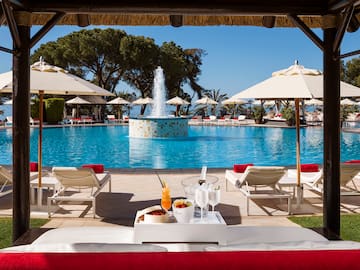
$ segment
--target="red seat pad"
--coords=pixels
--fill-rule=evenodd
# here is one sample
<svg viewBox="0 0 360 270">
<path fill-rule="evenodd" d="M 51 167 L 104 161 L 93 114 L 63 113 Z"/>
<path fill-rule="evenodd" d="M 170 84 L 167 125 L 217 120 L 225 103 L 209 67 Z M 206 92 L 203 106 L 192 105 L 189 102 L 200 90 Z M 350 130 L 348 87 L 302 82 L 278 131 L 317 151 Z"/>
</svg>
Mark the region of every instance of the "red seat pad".
<svg viewBox="0 0 360 270">
<path fill-rule="evenodd" d="M 319 170 L 319 165 L 317 164 L 301 164 L 301 172 L 318 172 Z"/>
<path fill-rule="evenodd" d="M 26 270 L 57 270 L 72 269 L 81 270 L 102 269 L 100 270 L 113 269 L 119 269 L 123 270 L 128 269 L 165 270 L 182 269 L 191 270 L 208 269 L 206 270 L 225 269 L 227 270 L 238 269 L 295 270 L 300 269 L 359 269 L 360 250 L 317 250 L 293 251 L 251 251 L 217 252 L 164 252 L 148 253 L 144 252 L 140 253 L 20 253 L 6 252 L 0 253 L 0 270 L 13 270 L 17 269 Z"/>
<path fill-rule="evenodd" d="M 360 163 L 360 160 L 350 160 L 343 163 L 352 164 Z"/>
<path fill-rule="evenodd" d="M 36 162 L 30 162 L 30 172 L 37 172 L 38 170 L 38 163 Z"/>
<path fill-rule="evenodd" d="M 84 168 L 91 168 L 93 169 L 95 173 L 103 173 L 104 171 L 104 165 L 102 164 L 86 164 L 81 166 Z"/>
<path fill-rule="evenodd" d="M 247 167 L 249 166 L 253 166 L 253 164 L 251 163 L 247 163 L 249 164 L 234 164 L 233 168 L 234 172 L 239 173 L 244 173 Z"/>
</svg>

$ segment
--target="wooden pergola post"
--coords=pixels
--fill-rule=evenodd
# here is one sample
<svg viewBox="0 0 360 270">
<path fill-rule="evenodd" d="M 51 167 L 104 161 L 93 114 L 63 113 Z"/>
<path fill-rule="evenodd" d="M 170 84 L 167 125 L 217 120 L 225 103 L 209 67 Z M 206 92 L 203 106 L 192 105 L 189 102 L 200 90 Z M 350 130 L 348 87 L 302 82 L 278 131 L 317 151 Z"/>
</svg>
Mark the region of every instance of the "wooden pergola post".
<svg viewBox="0 0 360 270">
<path fill-rule="evenodd" d="M 340 235 L 340 151 L 340 69 L 339 50 L 334 51 L 334 47 L 337 31 L 335 15 L 327 15 L 324 19 L 328 22 L 324 28 L 324 52 L 323 56 L 324 82 L 324 160 L 323 168 L 324 172 L 323 219 L 324 227 L 329 239 L 336 238 Z"/>
<path fill-rule="evenodd" d="M 18 47 L 14 42 L 13 67 L 13 125 L 12 129 L 13 135 L 13 242 L 29 230 L 30 222 L 30 197 L 29 193 L 30 179 L 29 156 L 30 158 L 30 126 L 29 122 L 30 116 L 30 71 L 29 67 L 30 59 L 30 22 L 31 14 L 27 12 L 15 13 L 16 25 L 19 35 L 20 43 Z"/>
</svg>

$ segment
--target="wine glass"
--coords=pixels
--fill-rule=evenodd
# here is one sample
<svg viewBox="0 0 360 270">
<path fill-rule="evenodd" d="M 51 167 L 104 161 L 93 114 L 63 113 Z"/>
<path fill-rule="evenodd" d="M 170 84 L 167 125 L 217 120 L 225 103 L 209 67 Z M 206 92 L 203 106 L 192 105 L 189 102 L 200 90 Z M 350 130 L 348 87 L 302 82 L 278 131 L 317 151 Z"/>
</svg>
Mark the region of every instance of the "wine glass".
<svg viewBox="0 0 360 270">
<path fill-rule="evenodd" d="M 202 187 L 198 188 L 197 188 L 195 192 L 195 200 L 196 204 L 200 207 L 200 218 L 202 221 L 203 217 L 203 207 L 204 209 L 207 205 L 209 200 L 208 195 L 208 190 Z"/>
<path fill-rule="evenodd" d="M 220 189 L 218 188 L 211 188 L 209 191 L 209 203 L 212 207 L 212 211 L 214 214 L 214 207 L 218 204 L 220 203 Z"/>
<path fill-rule="evenodd" d="M 165 186 L 167 187 L 162 188 L 161 206 L 164 210 L 168 211 L 171 207 L 172 201 L 170 195 L 170 191 L 169 187 Z"/>
</svg>

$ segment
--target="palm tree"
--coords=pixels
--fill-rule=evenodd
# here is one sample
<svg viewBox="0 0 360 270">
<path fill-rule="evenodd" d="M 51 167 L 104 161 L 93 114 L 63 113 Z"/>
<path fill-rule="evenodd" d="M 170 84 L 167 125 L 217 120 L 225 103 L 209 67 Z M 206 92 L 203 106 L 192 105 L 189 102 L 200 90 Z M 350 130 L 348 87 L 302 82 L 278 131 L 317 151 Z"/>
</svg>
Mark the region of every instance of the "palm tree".
<svg viewBox="0 0 360 270">
<path fill-rule="evenodd" d="M 216 89 L 211 89 L 213 90 L 204 90 L 204 95 L 214 100 L 219 104 L 223 101 L 228 98 L 227 94 L 221 94 L 221 93 L 220 89 L 214 90 Z M 213 115 L 214 113 L 215 115 L 216 107 L 217 105 L 212 105 L 211 110 Z"/>
</svg>

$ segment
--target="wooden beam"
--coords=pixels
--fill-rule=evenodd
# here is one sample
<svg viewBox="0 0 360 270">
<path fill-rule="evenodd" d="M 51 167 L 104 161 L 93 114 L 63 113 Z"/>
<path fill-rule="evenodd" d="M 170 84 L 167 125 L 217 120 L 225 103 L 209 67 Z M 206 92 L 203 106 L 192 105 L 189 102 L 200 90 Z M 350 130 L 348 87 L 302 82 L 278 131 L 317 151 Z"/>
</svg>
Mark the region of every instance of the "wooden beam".
<svg viewBox="0 0 360 270">
<path fill-rule="evenodd" d="M 347 31 L 351 33 L 356 32 L 359 28 L 360 24 L 356 16 L 356 14 L 353 14 L 353 15 L 350 20 L 349 24 L 347 28 Z"/>
<path fill-rule="evenodd" d="M 80 27 L 85 27 L 90 25 L 90 20 L 89 15 L 85 14 L 77 14 L 77 19 L 79 28 Z"/>
<path fill-rule="evenodd" d="M 61 20 L 66 14 L 62 12 L 58 12 L 32 37 L 30 41 L 30 46 L 31 48 L 47 33 L 55 26 L 57 22 Z"/>
<path fill-rule="evenodd" d="M 12 38 L 16 48 L 21 46 L 20 37 L 16 22 L 8 0 L 2 0 L 1 2 L 2 8 L 6 18 L 6 20 L 8 24 Z"/>
<path fill-rule="evenodd" d="M 262 23 L 264 27 L 269 28 L 273 28 L 275 25 L 276 17 L 274 16 L 264 16 L 262 19 Z"/>
<path fill-rule="evenodd" d="M 179 27 L 183 26 L 183 16 L 181 15 L 170 15 L 170 24 L 174 27 Z"/>
<path fill-rule="evenodd" d="M 11 53 L 11 55 L 14 51 L 10 49 L 0 46 L 0 51 L 2 51 L 7 53 Z"/>
<path fill-rule="evenodd" d="M 251 1 L 245 0 L 224 0 L 220 1 L 216 0 L 187 0 L 179 1 L 157 0 L 125 0 L 121 1 L 113 0 L 91 1 L 78 0 L 68 1 L 56 1 L 38 0 L 27 3 L 28 9 L 33 12 L 37 12 L 62 11 L 68 13 L 80 14 L 103 13 L 117 13 L 167 14 L 180 15 L 185 14 L 220 15 L 252 14 L 273 15 L 280 14 L 285 15 L 289 13 L 308 15 L 320 15 L 327 11 L 327 2 L 320 0 L 305 0 L 299 1 L 277 0 L 270 1 L 266 0 Z"/>
<path fill-rule="evenodd" d="M 354 51 L 340 55 L 340 59 L 356 55 L 360 54 L 360 50 L 356 50 Z"/>
<path fill-rule="evenodd" d="M 293 14 L 289 14 L 288 17 L 293 23 L 296 26 L 302 30 L 306 36 L 310 38 L 314 43 L 316 45 L 323 51 L 324 49 L 324 42 L 307 26 L 298 16 Z"/>
<path fill-rule="evenodd" d="M 345 12 L 344 17 L 339 28 L 338 28 L 337 32 L 333 46 L 333 51 L 334 53 L 338 51 L 346 30 L 347 29 L 354 12 L 354 8 L 355 7 L 351 6 L 347 8 L 346 8 Z"/>
<path fill-rule="evenodd" d="M 340 0 L 330 5 L 328 9 L 328 12 L 331 13 L 335 12 L 340 11 L 348 7 L 353 5 L 357 0 Z"/>
</svg>

